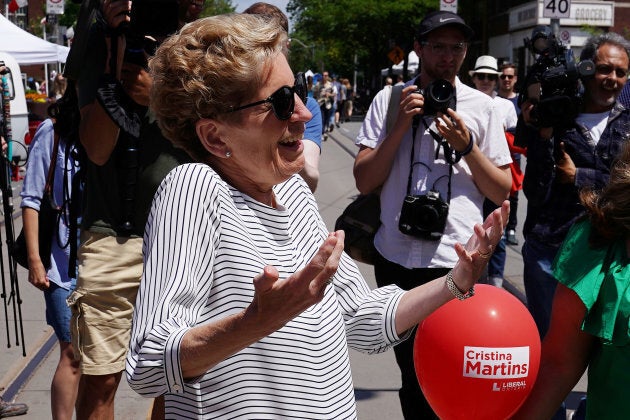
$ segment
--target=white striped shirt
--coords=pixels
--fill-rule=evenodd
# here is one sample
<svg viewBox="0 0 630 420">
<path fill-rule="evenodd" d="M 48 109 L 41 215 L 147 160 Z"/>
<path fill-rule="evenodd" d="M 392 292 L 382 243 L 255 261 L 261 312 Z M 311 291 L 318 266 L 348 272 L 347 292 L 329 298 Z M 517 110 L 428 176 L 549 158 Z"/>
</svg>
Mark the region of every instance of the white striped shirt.
<svg viewBox="0 0 630 420">
<path fill-rule="evenodd" d="M 326 419 L 357 418 L 348 351 L 348 346 L 363 352 L 374 353 L 385 351 L 402 339 L 395 332 L 395 311 L 403 291 L 393 286 L 370 290 L 353 261 L 344 253 L 334 279 L 334 286 L 328 286 L 322 301 L 308 309 L 277 331 L 223 361 L 195 380 L 183 380 L 180 361 L 180 345 L 184 334 L 194 326 L 224 318 L 248 307 L 254 296 L 253 278 L 267 265 L 275 266 L 283 279 L 305 266 L 328 235 L 328 231 L 319 213 L 313 196 L 298 175 L 275 187 L 278 208 L 274 209 L 258 202 L 227 184 L 206 164 L 187 164 L 174 169 L 163 181 L 155 197 L 145 232 L 144 249 L 145 266 L 134 313 L 133 328 L 126 369 L 130 386 L 144 396 L 154 397 L 165 394 L 167 418 L 244 418 L 261 419 L 273 418 Z"/>
</svg>

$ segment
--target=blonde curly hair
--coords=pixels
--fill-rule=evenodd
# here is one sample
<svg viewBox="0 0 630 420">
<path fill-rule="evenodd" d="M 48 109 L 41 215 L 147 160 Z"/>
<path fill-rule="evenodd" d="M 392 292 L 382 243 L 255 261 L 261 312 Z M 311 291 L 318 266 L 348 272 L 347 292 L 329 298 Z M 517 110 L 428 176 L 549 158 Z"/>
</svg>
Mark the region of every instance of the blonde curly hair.
<svg viewBox="0 0 630 420">
<path fill-rule="evenodd" d="M 153 81 L 150 100 L 151 108 L 163 133 L 174 145 L 183 149 L 195 160 L 202 161 L 208 154 L 196 135 L 196 122 L 203 118 L 239 121 L 239 113 L 225 113 L 231 109 L 255 97 L 261 86 L 264 72 L 279 53 L 287 55 L 287 33 L 275 22 L 258 15 L 240 14 L 226 14 L 200 19 L 190 23 L 163 42 L 149 62 L 149 66 Z"/>
</svg>

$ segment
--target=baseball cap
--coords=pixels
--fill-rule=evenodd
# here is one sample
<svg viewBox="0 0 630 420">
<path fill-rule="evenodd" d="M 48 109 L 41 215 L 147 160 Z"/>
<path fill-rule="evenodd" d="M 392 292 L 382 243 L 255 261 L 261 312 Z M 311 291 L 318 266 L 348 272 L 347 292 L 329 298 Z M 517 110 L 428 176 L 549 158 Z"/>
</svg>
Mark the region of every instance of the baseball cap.
<svg viewBox="0 0 630 420">
<path fill-rule="evenodd" d="M 454 13 L 446 11 L 435 11 L 426 15 L 420 24 L 417 34 L 417 38 L 421 39 L 427 36 L 431 32 L 439 28 L 444 27 L 449 25 L 456 26 L 463 32 L 467 39 L 471 39 L 475 32 L 465 22 L 460 16 Z"/>
</svg>

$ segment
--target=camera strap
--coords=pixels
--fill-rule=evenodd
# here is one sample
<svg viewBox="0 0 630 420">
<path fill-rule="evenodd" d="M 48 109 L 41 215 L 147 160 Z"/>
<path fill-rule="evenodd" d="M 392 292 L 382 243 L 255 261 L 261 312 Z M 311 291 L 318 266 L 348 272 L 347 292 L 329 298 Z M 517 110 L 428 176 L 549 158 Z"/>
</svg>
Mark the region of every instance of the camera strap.
<svg viewBox="0 0 630 420">
<path fill-rule="evenodd" d="M 431 129 L 427 124 L 425 119 L 422 120 L 426 129 L 436 142 L 437 144 L 435 154 L 435 159 L 438 159 L 440 147 L 442 147 L 444 151 L 444 157 L 447 162 L 451 165 L 457 164 L 466 153 L 459 153 L 453 149 L 451 147 L 446 139 Z M 470 142 L 469 145 L 473 145 Z"/>
<path fill-rule="evenodd" d="M 450 153 L 452 150 L 445 139 L 437 133 L 430 129 L 426 122 L 425 118 L 421 117 L 425 127 L 433 138 L 437 143 L 436 154 L 436 160 L 439 152 L 440 145 L 444 146 L 445 155 L 445 159 L 449 165 L 447 199 L 446 203 L 450 204 L 451 194 L 451 184 L 453 169 L 453 164 L 458 162 L 462 157 L 455 155 L 455 160 Z M 418 126 L 415 124 L 412 128 L 412 144 L 410 158 L 410 167 L 407 185 L 407 195 L 411 195 L 411 189 L 413 172 L 414 162 L 415 142 Z M 433 186 L 442 178 L 441 176 L 434 182 Z M 449 152 L 448 157 L 447 156 L 447 151 Z M 420 163 L 424 165 L 421 161 Z"/>
</svg>

